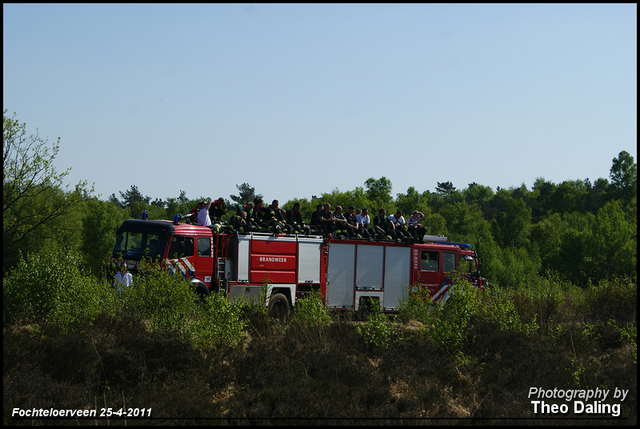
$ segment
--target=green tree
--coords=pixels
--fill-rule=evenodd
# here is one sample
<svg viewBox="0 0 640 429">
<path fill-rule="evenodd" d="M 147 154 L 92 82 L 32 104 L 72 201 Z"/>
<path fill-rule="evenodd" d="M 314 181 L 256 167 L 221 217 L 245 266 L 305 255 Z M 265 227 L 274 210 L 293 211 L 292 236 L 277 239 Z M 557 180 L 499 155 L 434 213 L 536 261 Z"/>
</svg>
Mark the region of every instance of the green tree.
<svg viewBox="0 0 640 429">
<path fill-rule="evenodd" d="M 585 212 L 587 209 L 589 198 L 589 193 L 584 181 L 580 180 L 567 180 L 556 186 L 551 193 L 549 197 L 549 204 L 550 210 L 557 213 L 580 212 Z"/>
<path fill-rule="evenodd" d="M 442 208 L 439 214 L 445 218 L 446 222 L 449 240 L 456 242 L 466 242 L 472 244 L 476 249 L 482 241 L 491 240 L 491 230 L 490 223 L 483 219 L 479 205 L 470 205 L 463 202 L 450 204 Z"/>
<path fill-rule="evenodd" d="M 90 320 L 101 312 L 108 312 L 111 306 L 109 298 L 114 292 L 106 283 L 85 274 L 81 256 L 59 242 L 49 242 L 48 244 L 29 253 L 27 257 L 21 258 L 12 271 L 12 275 L 3 279 L 3 318 L 5 323 L 9 320 L 37 323 L 43 321 L 60 322 L 64 329 L 75 322 Z"/>
<path fill-rule="evenodd" d="M 447 181 L 448 182 L 437 182 L 436 191 L 438 193 L 442 195 L 452 195 L 456 189 L 451 182 Z"/>
<path fill-rule="evenodd" d="M 561 248 L 562 236 L 567 227 L 567 223 L 559 213 L 553 213 L 532 226 L 530 235 L 532 247 L 540 256 L 541 260 L 541 268 L 543 272 L 549 270 L 559 270 L 558 260 Z"/>
<path fill-rule="evenodd" d="M 550 208 L 550 196 L 555 189 L 555 185 L 541 177 L 537 177 L 532 188 L 532 193 L 530 202 L 532 210 L 532 217 L 535 223 L 538 221 L 547 214 Z"/>
<path fill-rule="evenodd" d="M 563 278 L 572 282 L 578 285 L 586 286 L 588 280 L 593 274 L 593 262 L 592 258 L 593 254 L 591 232 L 595 216 L 590 213 L 583 213 L 574 212 L 562 214 L 562 219 L 566 226 L 561 235 L 560 242 L 560 251 L 556 262 L 557 270 Z"/>
<path fill-rule="evenodd" d="M 167 206 L 165 212 L 165 219 L 171 220 L 175 215 L 180 214 L 184 214 L 188 213 L 191 209 L 195 207 L 197 203 L 188 199 L 185 191 L 181 190 L 178 198 L 172 198 L 174 197 L 167 198 Z"/>
<path fill-rule="evenodd" d="M 612 276 L 619 275 L 634 276 L 636 272 L 637 250 L 637 223 L 635 219 L 631 222 L 627 220 L 620 201 L 615 200 L 608 203 L 598 211 L 594 221 L 591 225 L 591 243 L 589 260 L 593 262 L 591 274 L 594 281 L 603 279 L 612 280 Z"/>
<path fill-rule="evenodd" d="M 130 218 L 136 219 L 141 217 L 142 212 L 148 211 L 151 205 L 151 198 L 148 196 L 144 196 L 138 189 L 136 185 L 131 185 L 130 189 L 124 192 L 120 191 L 119 193 L 122 200 L 117 199 L 113 193 L 109 200 L 117 203 L 120 207 L 128 209 Z"/>
<path fill-rule="evenodd" d="M 609 184 L 608 180 L 603 178 L 598 178 L 592 185 L 587 178 L 585 181 L 588 193 L 587 201 L 587 205 L 586 209 L 591 213 L 596 214 L 599 209 L 609 200 L 607 192 L 607 189 L 609 189 Z"/>
<path fill-rule="evenodd" d="M 421 212 L 426 216 L 431 213 L 424 194 L 420 193 L 412 186 L 407 189 L 406 194 L 397 194 L 396 203 L 396 208 L 401 210 L 406 217 L 410 217 L 413 210 L 417 210 Z"/>
<path fill-rule="evenodd" d="M 467 189 L 462 192 L 465 201 L 470 205 L 477 204 L 480 208 L 485 219 L 490 220 L 494 217 L 490 212 L 490 202 L 494 195 L 493 191 L 490 187 L 471 183 Z"/>
<path fill-rule="evenodd" d="M 610 170 L 610 177 L 613 197 L 621 199 L 628 205 L 635 197 L 637 200 L 637 165 L 634 161 L 634 159 L 627 151 L 621 151 L 618 156 L 619 157 L 613 159 L 613 164 Z"/>
<path fill-rule="evenodd" d="M 391 192 L 392 190 L 392 185 L 390 180 L 383 176 L 379 179 L 369 178 L 365 182 L 366 193 L 373 207 L 369 207 L 370 213 L 377 213 L 380 208 L 390 209 L 393 200 Z"/>
<path fill-rule="evenodd" d="M 110 256 L 114 246 L 118 227 L 126 218 L 126 212 L 122 210 L 119 206 L 111 202 L 103 202 L 96 199 L 93 199 L 86 202 L 85 214 L 82 224 L 82 245 L 81 250 L 85 260 L 85 264 L 95 276 L 101 276 L 102 270 L 108 262 Z"/>
<path fill-rule="evenodd" d="M 239 195 L 230 195 L 231 200 L 235 203 L 232 208 L 243 205 L 248 202 L 252 202 L 256 198 L 262 198 L 261 194 L 255 194 L 255 188 L 250 186 L 247 182 L 240 185 L 235 185 L 239 192 Z"/>
<path fill-rule="evenodd" d="M 503 248 L 525 246 L 528 242 L 528 237 L 529 227 L 531 223 L 531 211 L 526 205 L 524 201 L 519 199 L 514 199 L 509 192 L 503 190 L 498 193 L 504 202 L 500 205 L 504 206 L 492 222 L 493 235 L 496 242 Z"/>
<path fill-rule="evenodd" d="M 89 192 L 86 182 L 79 182 L 71 192 L 62 191 L 62 184 L 70 169 L 58 174 L 53 164 L 59 149 L 59 140 L 49 148 L 46 140 L 41 139 L 38 135 L 27 135 L 26 124 L 20 124 L 17 119 L 6 117 L 6 109 L 3 113 L 3 269 L 4 273 L 17 262 L 19 251 L 26 252 L 32 250 L 30 246 L 43 244 L 43 240 L 61 238 L 62 231 L 51 226 L 72 212 Z"/>
<path fill-rule="evenodd" d="M 368 197 L 368 194 L 364 193 L 363 187 L 356 187 L 355 190 L 343 192 L 337 189 L 336 189 L 330 193 L 323 193 L 320 198 L 316 199 L 315 204 L 313 207 L 314 212 L 317 204 L 322 204 L 327 203 L 331 205 L 332 210 L 335 210 L 336 206 L 340 205 L 343 209 L 343 212 L 346 212 L 349 205 L 353 205 L 357 208 L 369 208 L 371 213 L 371 207 L 374 205 Z M 308 213 L 310 218 L 312 212 Z"/>
</svg>

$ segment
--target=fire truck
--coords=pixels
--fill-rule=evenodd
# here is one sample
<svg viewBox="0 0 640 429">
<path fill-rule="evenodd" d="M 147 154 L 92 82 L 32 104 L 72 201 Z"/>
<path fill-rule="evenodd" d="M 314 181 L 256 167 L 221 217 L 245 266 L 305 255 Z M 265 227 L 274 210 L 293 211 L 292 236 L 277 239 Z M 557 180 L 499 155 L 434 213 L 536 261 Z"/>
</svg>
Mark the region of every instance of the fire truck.
<svg viewBox="0 0 640 429">
<path fill-rule="evenodd" d="M 286 317 L 297 300 L 316 290 L 328 308 L 340 310 L 356 310 L 365 305 L 379 305 L 384 312 L 396 312 L 401 301 L 422 288 L 427 288 L 433 302 L 442 302 L 448 299 L 452 284 L 463 276 L 480 290 L 483 286 L 477 254 L 468 244 L 447 242 L 444 236 L 426 236 L 419 242 L 375 241 L 360 239 L 334 239 L 317 235 L 253 233 L 221 233 L 207 227 L 183 223 L 177 218 L 173 221 L 137 219 L 126 220 L 119 228 L 110 264 L 114 267 L 124 262 L 134 275 L 140 262 L 146 259 L 157 261 L 173 272 L 188 278 L 198 293 L 202 295 L 223 291 L 231 301 L 242 299 L 250 301 L 263 300 L 271 313 L 277 317 Z"/>
</svg>

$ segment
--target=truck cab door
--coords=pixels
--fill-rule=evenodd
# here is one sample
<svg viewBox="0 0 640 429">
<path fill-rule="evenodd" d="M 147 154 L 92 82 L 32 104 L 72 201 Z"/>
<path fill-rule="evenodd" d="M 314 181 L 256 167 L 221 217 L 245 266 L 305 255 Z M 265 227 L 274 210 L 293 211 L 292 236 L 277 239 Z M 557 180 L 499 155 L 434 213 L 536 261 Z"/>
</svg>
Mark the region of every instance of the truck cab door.
<svg viewBox="0 0 640 429">
<path fill-rule="evenodd" d="M 185 278 L 189 279 L 195 276 L 195 265 L 194 267 L 195 252 L 194 248 L 195 246 L 194 237 L 177 235 L 171 238 L 170 246 L 167 258 L 167 265 L 173 273 L 181 273 Z"/>
<path fill-rule="evenodd" d="M 444 280 L 441 268 L 442 267 L 441 254 L 440 250 L 426 249 L 420 249 L 419 272 L 419 282 L 421 287 L 426 287 L 429 291 L 431 298 L 440 291 L 440 286 Z"/>
<path fill-rule="evenodd" d="M 214 257 L 212 237 L 197 237 L 196 246 L 195 264 L 194 265 L 196 269 L 195 276 L 206 284 L 210 288 L 213 280 L 214 266 Z"/>
</svg>

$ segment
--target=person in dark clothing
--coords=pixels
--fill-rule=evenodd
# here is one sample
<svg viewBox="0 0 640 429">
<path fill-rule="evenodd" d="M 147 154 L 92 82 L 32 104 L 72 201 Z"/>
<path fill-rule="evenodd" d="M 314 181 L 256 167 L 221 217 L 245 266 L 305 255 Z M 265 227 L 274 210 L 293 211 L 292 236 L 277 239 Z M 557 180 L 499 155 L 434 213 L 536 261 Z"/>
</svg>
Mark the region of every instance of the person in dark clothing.
<svg viewBox="0 0 640 429">
<path fill-rule="evenodd" d="M 285 225 L 284 218 L 279 207 L 279 200 L 273 200 L 270 206 L 262 208 L 260 215 L 262 221 L 267 224 L 269 229 L 274 233 L 279 233 L 285 231 Z"/>
<path fill-rule="evenodd" d="M 308 235 L 310 232 L 309 226 L 305 225 L 303 219 L 300 209 L 301 206 L 299 202 L 296 202 L 291 210 L 286 212 L 286 222 L 290 227 L 294 233 L 304 233 Z"/>
<path fill-rule="evenodd" d="M 234 215 L 230 218 L 230 224 L 234 230 L 242 233 L 251 232 L 251 227 L 248 223 L 246 218 L 247 214 L 245 211 L 238 209 Z"/>
<path fill-rule="evenodd" d="M 347 223 L 347 232 L 349 237 L 362 238 L 369 238 L 369 234 L 364 227 L 358 224 L 356 217 L 355 211 L 355 207 L 352 205 L 350 205 L 345 216 Z"/>
<path fill-rule="evenodd" d="M 316 210 L 311 216 L 310 223 L 310 227 L 313 233 L 318 233 L 318 234 L 322 233 L 322 230 L 319 219 L 319 215 L 323 210 L 323 205 L 319 204 L 316 206 Z"/>
<path fill-rule="evenodd" d="M 257 221 L 258 219 L 258 215 L 255 209 L 254 202 L 249 202 L 244 205 L 246 215 L 244 217 L 247 224 L 248 229 L 251 231 L 260 231 L 261 229 Z"/>
<path fill-rule="evenodd" d="M 312 226 L 319 226 L 319 213 L 322 211 L 323 207 L 320 203 L 316 207 L 316 211 L 311 215 L 310 224 Z"/>
<path fill-rule="evenodd" d="M 320 227 L 325 235 L 331 234 L 335 231 L 336 225 L 336 221 L 331 210 L 330 204 L 326 203 L 324 206 L 324 210 L 320 212 L 318 216 L 319 222 Z"/>
<path fill-rule="evenodd" d="M 345 216 L 340 205 L 338 205 L 335 210 L 333 214 L 335 221 L 335 230 L 337 236 L 345 238 L 349 237 L 348 224 Z"/>
<path fill-rule="evenodd" d="M 267 232 L 269 231 L 269 225 L 263 220 L 266 216 L 264 212 L 265 208 L 262 198 L 255 198 L 253 203 L 253 207 L 250 219 L 251 222 L 256 225 L 257 228 L 252 230 L 256 231 Z"/>
<path fill-rule="evenodd" d="M 226 213 L 226 205 L 224 200 L 221 196 L 219 199 L 213 202 L 209 209 L 209 213 L 212 223 L 220 222 L 222 220 L 222 216 Z"/>
<path fill-rule="evenodd" d="M 391 239 L 395 240 L 397 236 L 394 227 L 393 223 L 387 218 L 385 209 L 381 208 L 379 211 L 379 215 L 373 219 L 373 228 L 378 239 Z"/>
</svg>

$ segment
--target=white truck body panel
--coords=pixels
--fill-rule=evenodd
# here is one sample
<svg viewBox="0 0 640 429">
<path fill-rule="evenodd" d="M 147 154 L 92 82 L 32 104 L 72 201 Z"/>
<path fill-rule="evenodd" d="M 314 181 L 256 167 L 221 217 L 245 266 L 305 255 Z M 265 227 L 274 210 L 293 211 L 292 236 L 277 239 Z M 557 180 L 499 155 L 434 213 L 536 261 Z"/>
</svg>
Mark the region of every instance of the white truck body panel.
<svg viewBox="0 0 640 429">
<path fill-rule="evenodd" d="M 351 308 L 358 309 L 361 297 L 378 298 L 382 308 L 386 310 L 396 310 L 401 300 L 408 296 L 411 271 L 411 249 L 407 247 L 395 247 L 370 244 L 344 244 L 331 242 L 329 246 L 329 254 L 327 270 L 327 307 L 332 308 Z"/>
<path fill-rule="evenodd" d="M 321 279 L 321 248 L 323 241 L 321 237 L 316 239 L 307 239 L 303 241 L 299 240 L 298 243 L 298 283 L 320 283 Z"/>
</svg>

